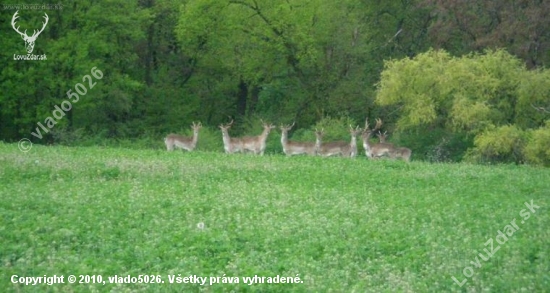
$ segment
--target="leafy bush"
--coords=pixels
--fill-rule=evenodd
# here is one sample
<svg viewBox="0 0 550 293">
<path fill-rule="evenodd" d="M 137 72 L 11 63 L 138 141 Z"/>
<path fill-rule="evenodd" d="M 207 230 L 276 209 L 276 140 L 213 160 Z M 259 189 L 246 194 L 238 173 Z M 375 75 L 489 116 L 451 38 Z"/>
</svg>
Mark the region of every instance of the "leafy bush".
<svg viewBox="0 0 550 293">
<path fill-rule="evenodd" d="M 316 136 L 315 138 L 315 133 L 313 127 L 311 128 L 294 128 L 289 132 L 289 140 L 295 141 L 306 142 L 315 142 Z"/>
<path fill-rule="evenodd" d="M 390 132 L 387 141 L 396 145 L 411 148 L 415 160 L 424 160 L 432 162 L 457 162 L 461 161 L 467 149 L 474 145 L 471 137 L 462 133 L 457 133 L 439 128 L 432 129 L 427 128 L 412 131 L 398 132 Z"/>
<path fill-rule="evenodd" d="M 474 140 L 475 147 L 468 152 L 467 159 L 478 162 L 488 162 L 492 163 L 497 162 L 510 162 L 519 163 L 524 161 L 523 156 L 523 150 L 526 140 L 525 132 L 514 125 L 507 125 L 496 128 L 490 127 L 484 132 L 476 136 Z"/>
<path fill-rule="evenodd" d="M 352 119 L 347 116 L 341 116 L 338 118 L 333 118 L 328 116 L 321 119 L 314 127 L 319 130 L 323 129 L 324 132 L 323 141 L 332 141 L 339 140 L 350 141 L 350 136 L 349 129 L 350 125 L 354 127 L 358 124 Z"/>
<path fill-rule="evenodd" d="M 529 137 L 526 145 L 524 150 L 524 154 L 527 162 L 538 165 L 550 166 L 550 120 L 547 120 L 545 126 L 538 129 L 529 131 Z"/>
<path fill-rule="evenodd" d="M 197 150 L 208 151 L 223 152 L 224 149 L 223 144 L 222 134 L 219 128 L 204 127 L 204 125 L 200 130 L 197 145 Z M 189 130 L 190 134 L 188 135 L 192 135 L 191 129 Z"/>
<path fill-rule="evenodd" d="M 51 133 L 52 137 L 54 143 L 67 146 L 72 146 L 76 144 L 84 138 L 85 132 L 83 128 L 74 129 L 70 129 L 66 127 L 59 127 L 51 129 Z"/>
</svg>

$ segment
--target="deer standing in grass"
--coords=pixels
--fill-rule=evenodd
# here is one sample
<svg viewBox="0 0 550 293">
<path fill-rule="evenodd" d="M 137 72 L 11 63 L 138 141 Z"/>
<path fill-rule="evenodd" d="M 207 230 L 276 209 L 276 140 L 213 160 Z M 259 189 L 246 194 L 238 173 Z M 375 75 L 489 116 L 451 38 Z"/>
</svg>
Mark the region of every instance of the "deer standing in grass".
<svg viewBox="0 0 550 293">
<path fill-rule="evenodd" d="M 280 125 L 281 135 L 281 143 L 284 153 L 288 156 L 303 154 L 314 155 L 316 154 L 316 147 L 315 143 L 311 142 L 296 142 L 288 140 L 288 131 L 291 130 L 295 123 L 291 125 L 286 125 L 288 126 Z"/>
<path fill-rule="evenodd" d="M 330 157 L 328 156 L 344 155 L 349 146 L 346 142 L 342 141 L 338 141 L 325 143 L 321 142 L 324 135 L 324 130 L 318 131 L 317 128 L 315 132 L 316 138 L 316 153 L 321 156 Z"/>
<path fill-rule="evenodd" d="M 175 146 L 176 147 L 189 151 L 193 151 L 195 149 L 198 139 L 199 131 L 202 126 L 200 122 L 196 125 L 194 121 L 191 127 L 193 130 L 193 137 L 186 137 L 175 134 L 169 134 L 164 140 L 166 146 L 168 151 L 173 151 Z"/>
<path fill-rule="evenodd" d="M 390 154 L 390 158 L 394 159 L 399 158 L 401 158 L 407 162 L 410 162 L 410 159 L 412 152 L 409 148 L 403 147 L 396 147 Z"/>
<path fill-rule="evenodd" d="M 401 158 L 408 162 L 410 161 L 410 157 L 412 153 L 412 152 L 409 148 L 403 147 L 395 147 L 394 150 L 389 153 L 390 158 L 395 159 Z M 385 142 L 388 135 L 386 131 L 383 133 L 379 131 L 377 135 L 379 139 L 380 143 L 386 143 L 390 145 L 394 145 L 393 144 Z"/>
<path fill-rule="evenodd" d="M 255 154 L 263 155 L 266 147 L 266 140 L 270 132 L 275 126 L 271 124 L 268 124 L 261 120 L 263 128 L 263 132 L 259 136 L 247 137 L 241 137 L 243 148 L 243 150 L 251 151 Z"/>
<path fill-rule="evenodd" d="M 379 131 L 377 135 L 381 143 L 373 144 L 369 142 L 370 135 L 376 130 L 380 128 L 382 124 L 382 120 L 376 119 L 377 123 L 374 130 L 368 130 L 368 121 L 366 121 L 365 130 L 363 137 L 363 144 L 368 158 L 379 158 L 387 154 L 391 159 L 401 158 L 408 162 L 410 161 L 410 157 L 412 152 L 409 148 L 403 147 L 396 147 L 391 143 L 386 143 L 387 132 L 382 133 Z M 368 147 L 370 150 L 370 157 L 369 155 L 369 151 L 367 151 Z"/>
<path fill-rule="evenodd" d="M 224 146 L 225 153 L 229 154 L 232 153 L 241 152 L 243 149 L 242 143 L 241 139 L 237 138 L 231 138 L 228 133 L 228 129 L 232 126 L 233 122 L 233 120 L 231 120 L 231 122 L 225 125 L 220 123 L 219 128 L 221 129 Z"/>
<path fill-rule="evenodd" d="M 346 149 L 345 147 L 343 154 L 344 156 L 348 156 L 352 158 L 356 157 L 358 152 L 357 149 L 357 137 L 362 131 L 362 129 L 358 127 L 357 125 L 355 129 L 350 125 L 351 142 L 350 143 Z"/>
<path fill-rule="evenodd" d="M 382 122 L 380 119 L 376 119 L 376 125 L 374 129 L 369 129 L 368 117 L 365 122 L 365 128 L 362 136 L 363 142 L 363 148 L 364 146 L 366 156 L 371 159 L 379 158 L 385 155 L 389 156 L 392 151 L 396 148 L 392 144 L 386 143 L 371 143 L 370 140 L 373 132 L 377 130 L 382 126 Z"/>
</svg>

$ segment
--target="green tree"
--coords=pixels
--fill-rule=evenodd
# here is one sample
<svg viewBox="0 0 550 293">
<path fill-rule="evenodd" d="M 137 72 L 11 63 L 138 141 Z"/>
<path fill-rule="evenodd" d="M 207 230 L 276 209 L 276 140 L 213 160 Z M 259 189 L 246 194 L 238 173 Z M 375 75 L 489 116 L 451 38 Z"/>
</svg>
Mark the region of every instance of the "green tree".
<svg viewBox="0 0 550 293">
<path fill-rule="evenodd" d="M 443 50 L 431 50 L 412 58 L 388 61 L 378 86 L 377 102 L 381 105 L 393 108 L 400 116 L 396 123 L 398 129 L 405 131 L 418 131 L 422 128 L 444 130 L 441 140 L 457 135 L 474 138 L 473 143 L 477 149 L 473 151 L 485 160 L 522 162 L 521 154 L 524 144 L 524 130 L 541 126 L 544 122 L 544 113 L 535 113 L 537 109 L 531 105 L 548 101 L 550 85 L 547 71 L 528 71 L 522 61 L 503 50 L 487 51 L 483 54 L 472 53 L 461 57 L 453 57 Z M 467 146 L 458 151 L 464 152 Z"/>
</svg>

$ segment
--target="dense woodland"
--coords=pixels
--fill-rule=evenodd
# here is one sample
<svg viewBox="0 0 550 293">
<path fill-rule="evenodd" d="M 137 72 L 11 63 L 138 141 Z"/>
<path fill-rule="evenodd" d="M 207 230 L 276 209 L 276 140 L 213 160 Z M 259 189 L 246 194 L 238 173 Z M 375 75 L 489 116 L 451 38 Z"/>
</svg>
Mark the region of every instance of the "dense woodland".
<svg viewBox="0 0 550 293">
<path fill-rule="evenodd" d="M 42 144 L 106 144 L 110 141 L 129 141 L 146 146 L 164 147 L 161 139 L 169 132 L 190 133 L 192 120 L 203 123 L 198 148 L 222 150 L 219 124 L 236 120 L 232 133 L 238 135 L 258 133 L 261 129 L 259 118 L 277 124 L 297 123 L 290 136 L 296 140 L 312 140 L 315 127 L 325 127 L 329 138 L 349 139 L 348 124 L 363 126 L 366 119 L 382 118 L 390 141 L 412 148 L 414 160 L 447 161 L 506 162 L 550 165 L 550 1 L 498 0 L 487 1 L 429 0 L 375 1 L 355 0 L 332 1 L 318 0 L 269 1 L 249 0 L 190 0 L 88 1 L 60 1 L 62 9 L 18 9 L 17 26 L 29 33 L 43 26 L 45 12 L 49 18 L 47 25 L 38 37 L 32 54 L 48 56 L 44 61 L 14 60 L 14 55 L 26 55 L 25 42 L 10 24 L 16 10 L 4 2 L 0 14 L 2 65 L 0 75 L 0 140 L 15 141 L 25 137 Z M 62 101 L 72 100 L 67 92 L 79 83 L 86 87 L 86 91 L 42 139 L 31 135 Z M 92 87 L 83 77 L 90 74 L 94 67 L 104 74 Z M 271 140 L 273 152 L 280 152 L 276 145 L 279 135 L 274 130 Z"/>
</svg>

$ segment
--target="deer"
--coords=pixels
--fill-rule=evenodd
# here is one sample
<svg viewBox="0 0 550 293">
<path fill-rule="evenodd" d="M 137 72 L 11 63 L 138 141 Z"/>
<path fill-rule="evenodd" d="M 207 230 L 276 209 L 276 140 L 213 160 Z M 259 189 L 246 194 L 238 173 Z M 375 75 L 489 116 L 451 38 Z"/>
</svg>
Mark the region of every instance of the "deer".
<svg viewBox="0 0 550 293">
<path fill-rule="evenodd" d="M 344 156 L 354 158 L 356 157 L 358 152 L 357 149 L 357 137 L 362 131 L 362 129 L 357 126 L 356 126 L 355 130 L 350 124 L 350 129 L 351 139 L 350 143 L 348 147 L 344 148 L 343 153 Z"/>
<path fill-rule="evenodd" d="M 232 125 L 234 121 L 232 119 L 231 122 L 225 125 L 220 123 L 219 128 L 221 129 L 224 146 L 225 153 L 228 154 L 239 152 L 242 152 L 243 148 L 242 142 L 240 138 L 231 138 L 228 133 L 228 130 Z"/>
<path fill-rule="evenodd" d="M 324 143 L 322 143 L 322 139 L 324 135 L 324 128 L 320 131 L 316 129 L 315 131 L 316 139 L 316 145 L 315 143 L 316 152 L 318 155 L 326 157 L 338 155 L 345 155 L 346 151 L 349 147 L 347 143 L 343 141 L 339 141 Z"/>
<path fill-rule="evenodd" d="M 394 159 L 401 158 L 407 162 L 410 162 L 410 159 L 412 152 L 409 148 L 403 147 L 398 147 L 393 150 L 395 151 L 390 152 L 390 158 Z"/>
<path fill-rule="evenodd" d="M 412 153 L 412 152 L 409 148 L 403 147 L 398 147 L 388 154 L 390 155 L 390 158 L 394 159 L 401 158 L 408 162 L 410 161 L 410 157 Z M 387 131 L 381 132 L 379 130 L 377 135 L 379 139 L 380 143 L 386 143 L 390 145 L 394 145 L 386 142 L 387 135 L 388 137 Z"/>
<path fill-rule="evenodd" d="M 372 158 L 379 158 L 387 154 L 391 159 L 401 158 L 407 162 L 410 162 L 410 157 L 412 152 L 409 148 L 403 147 L 398 147 L 394 146 L 394 144 L 386 142 L 387 132 L 383 133 L 379 131 L 377 135 L 381 143 L 376 144 L 372 144 L 369 142 L 370 136 L 373 132 L 377 130 L 381 127 L 382 123 L 381 119 L 376 120 L 377 124 L 373 130 L 368 130 L 368 118 L 365 123 L 365 131 L 363 135 L 363 144 L 367 157 Z"/>
<path fill-rule="evenodd" d="M 395 148 L 393 144 L 386 143 L 382 143 L 374 144 L 370 142 L 370 138 L 375 131 L 379 129 L 382 125 L 382 119 L 376 119 L 376 124 L 374 129 L 369 129 L 368 117 L 365 122 L 365 128 L 362 136 L 363 142 L 363 146 L 365 150 L 365 153 L 368 158 L 373 159 L 379 158 L 385 155 L 390 156 L 390 153 L 394 151 Z"/>
<path fill-rule="evenodd" d="M 275 126 L 271 124 L 268 124 L 261 120 L 263 128 L 262 132 L 259 136 L 247 137 L 241 137 L 244 152 L 245 151 L 251 151 L 255 154 L 263 155 L 266 147 L 266 140 L 271 130 L 275 128 Z"/>
<path fill-rule="evenodd" d="M 316 147 L 315 143 L 311 142 L 296 142 L 288 140 L 288 131 L 292 129 L 295 124 L 295 122 L 292 123 L 294 124 L 285 126 L 286 125 L 280 125 L 281 135 L 281 143 L 284 153 L 288 156 L 303 154 L 312 155 L 316 155 Z"/>
<path fill-rule="evenodd" d="M 164 140 L 168 151 L 173 151 L 175 146 L 185 150 L 189 151 L 193 151 L 195 149 L 198 139 L 199 131 L 202 126 L 200 122 L 197 124 L 193 122 L 191 127 L 193 130 L 193 137 L 186 137 L 175 134 L 169 134 Z"/>
<path fill-rule="evenodd" d="M 39 31 L 33 30 L 33 35 L 29 37 L 26 33 L 26 29 L 24 32 L 20 32 L 19 29 L 19 25 L 16 29 L 16 19 L 20 17 L 16 14 L 18 14 L 18 11 L 16 11 L 13 16 L 12 19 L 11 23 L 14 30 L 19 34 L 20 34 L 25 43 L 25 48 L 30 55 L 33 51 L 35 44 L 36 39 L 41 33 L 45 28 L 48 22 L 49 18 L 46 12 L 44 17 L 45 21 L 42 27 Z"/>
</svg>

